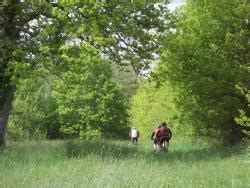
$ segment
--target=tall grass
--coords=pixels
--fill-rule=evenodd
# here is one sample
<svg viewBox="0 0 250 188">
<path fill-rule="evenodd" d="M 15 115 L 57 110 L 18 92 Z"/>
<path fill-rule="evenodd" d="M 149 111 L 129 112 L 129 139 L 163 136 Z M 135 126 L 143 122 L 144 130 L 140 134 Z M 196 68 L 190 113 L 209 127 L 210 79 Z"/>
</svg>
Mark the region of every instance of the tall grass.
<svg viewBox="0 0 250 188">
<path fill-rule="evenodd" d="M 194 143 L 185 139 L 176 139 L 171 142 L 169 153 L 154 153 L 152 149 L 152 143 L 149 141 L 141 141 L 136 145 L 132 145 L 127 141 L 101 140 L 83 141 L 79 140 L 57 141 L 24 142 L 18 143 L 10 143 L 5 150 L 0 151 L 0 187 L 158 187 L 244 187 L 250 187 L 249 170 L 249 162 L 248 150 L 243 145 L 230 148 L 213 148 L 204 143 L 198 142 Z"/>
</svg>

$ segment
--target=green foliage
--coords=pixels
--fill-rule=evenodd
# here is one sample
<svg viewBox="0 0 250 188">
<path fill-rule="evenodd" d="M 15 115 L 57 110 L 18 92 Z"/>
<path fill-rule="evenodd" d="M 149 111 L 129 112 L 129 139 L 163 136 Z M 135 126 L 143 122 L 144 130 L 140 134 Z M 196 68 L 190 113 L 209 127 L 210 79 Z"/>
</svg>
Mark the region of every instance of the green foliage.
<svg viewBox="0 0 250 188">
<path fill-rule="evenodd" d="M 134 95 L 131 101 L 131 110 L 130 108 L 131 123 L 139 129 L 142 136 L 143 137 L 149 138 L 152 131 L 156 126 L 160 124 L 164 121 L 166 121 L 170 127 L 174 127 L 178 126 L 175 121 L 176 115 L 177 113 L 173 102 L 173 98 L 174 94 L 168 84 L 165 84 L 160 87 L 156 87 L 156 82 L 150 82 L 147 80 L 141 80 L 136 95 Z"/>
<path fill-rule="evenodd" d="M 113 136 L 117 136 L 124 135 L 125 131 L 127 133 L 128 118 L 127 111 L 127 107 L 124 102 L 120 90 L 112 80 L 112 74 L 111 65 L 100 57 L 97 53 L 95 49 L 86 43 L 79 46 L 66 45 L 61 48 L 61 59 L 67 67 L 53 84 L 53 97 L 57 102 L 60 119 L 62 125 L 61 130 L 64 134 L 70 137 L 80 137 L 85 138 L 92 135 Z"/>
<path fill-rule="evenodd" d="M 31 72 L 28 78 L 23 79 L 19 79 L 19 83 L 17 84 L 17 88 L 13 104 L 13 108 L 12 113 L 10 119 L 8 132 L 10 138 L 15 139 L 30 139 L 53 138 L 60 138 L 61 136 L 59 131 L 60 125 L 56 109 L 55 101 L 51 97 L 51 92 L 50 83 L 51 81 L 49 77 L 42 77 L 49 73 L 40 67 L 39 74 Z"/>
<path fill-rule="evenodd" d="M 244 1 L 207 1 L 188 1 L 176 24 L 176 30 L 165 38 L 164 42 L 165 48 L 162 49 L 161 61 L 156 72 L 155 77 L 158 82 L 168 80 L 176 92 L 177 96 L 175 101 L 179 114 L 180 124 L 187 125 L 191 125 L 193 130 L 196 135 L 225 142 L 237 142 L 246 136 L 242 131 L 240 126 L 235 123 L 234 119 L 240 115 L 239 110 L 243 111 L 249 118 L 249 99 L 246 98 L 249 93 L 249 53 L 246 52 L 249 50 L 248 38 L 249 40 L 249 23 L 248 19 L 249 11 L 249 4 Z"/>
<path fill-rule="evenodd" d="M 100 2 L 96 3 L 76 1 L 72 2 L 58 2 L 58 4 L 51 5 L 47 7 L 51 19 L 45 19 L 45 28 L 39 33 L 38 37 L 42 44 L 43 48 L 41 51 L 44 55 L 49 56 L 54 55 L 57 48 L 61 41 L 71 42 L 77 44 L 83 42 L 87 42 L 90 44 L 112 61 L 121 65 L 131 66 L 137 75 L 139 74 L 141 70 L 148 69 L 151 62 L 155 59 L 153 55 L 158 49 L 158 39 L 165 28 L 169 27 L 169 22 L 164 22 L 163 17 L 170 20 L 170 16 L 165 3 L 160 4 L 146 3 L 142 3 L 138 2 L 132 3 L 121 2 L 117 3 L 113 2 Z M 59 65 L 62 64 L 54 57 L 54 61 Z M 60 35 L 54 34 L 56 33 L 60 33 Z"/>
</svg>

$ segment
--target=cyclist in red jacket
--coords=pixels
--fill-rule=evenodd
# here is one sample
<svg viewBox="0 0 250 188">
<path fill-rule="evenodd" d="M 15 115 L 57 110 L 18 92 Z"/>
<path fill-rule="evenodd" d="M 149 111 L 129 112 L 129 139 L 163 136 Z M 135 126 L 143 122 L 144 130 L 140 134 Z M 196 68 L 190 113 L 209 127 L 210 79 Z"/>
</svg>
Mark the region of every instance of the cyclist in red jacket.
<svg viewBox="0 0 250 188">
<path fill-rule="evenodd" d="M 167 143 L 167 149 L 169 145 L 169 140 L 171 139 L 172 135 L 172 134 L 171 130 L 167 127 L 167 123 L 165 122 L 164 121 L 161 125 L 161 128 L 160 128 L 158 133 L 159 135 L 158 134 L 159 138 L 159 143 L 162 147 L 165 142 Z"/>
</svg>

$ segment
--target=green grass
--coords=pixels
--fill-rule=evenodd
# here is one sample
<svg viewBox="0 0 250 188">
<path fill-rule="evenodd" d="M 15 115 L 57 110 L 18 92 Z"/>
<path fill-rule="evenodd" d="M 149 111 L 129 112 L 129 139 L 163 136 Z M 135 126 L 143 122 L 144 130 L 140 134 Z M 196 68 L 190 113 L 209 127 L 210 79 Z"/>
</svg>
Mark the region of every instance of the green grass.
<svg viewBox="0 0 250 188">
<path fill-rule="evenodd" d="M 249 168 L 250 161 L 248 156 L 247 149 L 244 145 L 236 146 L 232 148 L 213 148 L 203 143 L 198 142 L 193 143 L 184 139 L 176 139 L 171 142 L 169 153 L 154 153 L 152 150 L 152 143 L 149 141 L 140 141 L 138 145 L 133 146 L 126 141 L 113 141 L 109 140 L 89 141 L 50 141 L 10 143 L 5 150 L 0 151 L 0 186 L 5 188 L 12 187 L 90 187 L 186 187 L 184 188 L 193 187 L 250 187 Z"/>
</svg>

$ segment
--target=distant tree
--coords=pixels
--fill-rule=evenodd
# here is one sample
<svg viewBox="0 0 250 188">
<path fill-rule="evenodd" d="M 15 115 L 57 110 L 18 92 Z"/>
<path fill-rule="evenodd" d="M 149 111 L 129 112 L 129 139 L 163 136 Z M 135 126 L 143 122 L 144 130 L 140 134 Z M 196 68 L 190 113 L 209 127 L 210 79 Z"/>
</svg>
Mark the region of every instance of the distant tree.
<svg viewBox="0 0 250 188">
<path fill-rule="evenodd" d="M 174 93 L 173 92 L 167 83 L 163 83 L 161 87 L 157 87 L 156 83 L 152 81 L 144 80 L 139 81 L 139 87 L 135 95 L 132 97 L 130 109 L 130 120 L 133 125 L 139 128 L 142 136 L 148 139 L 153 129 L 164 121 L 165 121 L 171 126 L 179 126 L 175 123 L 176 113 L 175 106 L 173 102 Z"/>
<path fill-rule="evenodd" d="M 11 113 L 10 120 L 8 128 L 8 137 L 14 139 L 31 139 L 48 138 L 52 139 L 58 138 L 62 138 L 62 134 L 60 133 L 60 129 L 61 125 L 59 121 L 59 116 L 56 110 L 57 108 L 56 101 L 52 98 L 51 93 L 52 92 L 51 83 L 55 78 L 49 74 L 48 70 L 41 68 L 34 71 L 30 71 L 29 78 L 22 79 L 21 78 L 16 86 L 16 90 L 13 102 L 13 109 Z"/>
<path fill-rule="evenodd" d="M 249 28 L 249 10 L 250 6 L 248 2 L 244 0 L 235 1 L 233 0 L 227 0 L 218 1 L 214 0 L 208 1 L 204 0 L 196 1 L 191 0 L 186 2 L 184 9 L 180 12 L 176 26 L 171 35 L 166 36 L 160 62 L 154 76 L 158 82 L 164 82 L 164 80 L 168 80 L 176 91 L 177 95 L 176 100 L 176 105 L 179 112 L 179 117 L 180 121 L 183 126 L 192 125 L 195 135 L 217 140 L 227 143 L 236 143 L 246 137 L 249 130 L 249 116 L 250 112 L 249 107 L 249 58 L 249 39 L 250 35 Z"/>
<path fill-rule="evenodd" d="M 61 79 L 56 80 L 53 85 L 54 88 L 53 95 L 58 105 L 58 111 L 62 125 L 61 130 L 65 135 L 84 138 L 98 134 L 105 137 L 127 135 L 128 127 L 127 105 L 125 105 L 121 92 L 117 86 L 112 80 L 112 76 L 111 65 L 106 61 L 100 58 L 98 54 L 94 48 L 87 44 L 82 44 L 84 45 L 78 46 L 65 45 L 61 50 L 62 60 L 67 67 L 67 71 L 63 72 L 60 76 Z"/>
<path fill-rule="evenodd" d="M 118 65 L 114 64 L 112 67 L 113 73 L 113 78 L 116 83 L 121 87 L 123 95 L 124 95 L 127 102 L 128 104 L 130 101 L 132 96 L 135 95 L 136 92 L 138 88 L 138 81 L 140 77 L 141 76 L 136 75 L 136 74 L 130 66 L 124 66 L 122 67 Z"/>
</svg>

